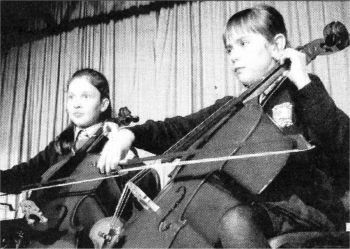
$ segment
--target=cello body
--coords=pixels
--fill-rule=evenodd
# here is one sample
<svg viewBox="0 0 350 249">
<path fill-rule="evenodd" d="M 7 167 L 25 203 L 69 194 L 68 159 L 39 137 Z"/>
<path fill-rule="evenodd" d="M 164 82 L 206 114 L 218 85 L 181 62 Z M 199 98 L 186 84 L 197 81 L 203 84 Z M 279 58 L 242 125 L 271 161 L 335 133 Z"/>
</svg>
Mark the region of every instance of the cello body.
<svg viewBox="0 0 350 249">
<path fill-rule="evenodd" d="M 204 248 L 221 246 L 217 228 L 223 215 L 230 209 L 241 204 L 248 204 L 259 200 L 259 196 L 273 180 L 283 169 L 290 157 L 290 153 L 281 154 L 262 157 L 254 157 L 229 161 L 205 163 L 181 167 L 173 178 L 154 200 L 161 209 L 156 212 L 142 211 L 125 225 L 123 234 L 115 247 L 138 248 L 198 247 Z M 259 104 L 249 104 L 230 119 L 215 133 L 211 136 L 210 140 L 201 147 L 203 152 L 195 155 L 193 159 L 215 156 L 243 155 L 264 152 L 297 149 L 307 150 L 311 148 L 302 136 L 286 136 L 264 112 Z"/>
</svg>

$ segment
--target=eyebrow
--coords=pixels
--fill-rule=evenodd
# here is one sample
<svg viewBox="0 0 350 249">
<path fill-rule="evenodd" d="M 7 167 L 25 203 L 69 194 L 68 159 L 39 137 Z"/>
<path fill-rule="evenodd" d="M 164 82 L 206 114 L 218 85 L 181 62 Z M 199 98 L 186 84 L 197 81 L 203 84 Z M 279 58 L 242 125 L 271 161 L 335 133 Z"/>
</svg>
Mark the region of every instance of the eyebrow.
<svg viewBox="0 0 350 249">
<path fill-rule="evenodd" d="M 239 36 L 239 37 L 234 39 L 235 41 L 244 39 L 251 38 L 251 36 L 249 35 L 241 35 L 243 36 Z"/>
<path fill-rule="evenodd" d="M 252 37 L 249 35 L 244 35 L 240 36 L 236 37 L 238 38 L 231 37 L 231 38 L 226 40 L 226 46 L 224 47 L 229 47 L 230 45 L 228 44 L 232 44 L 238 41 L 240 41 L 245 39 L 249 39 Z"/>
<path fill-rule="evenodd" d="M 85 91 L 78 93 L 79 94 L 93 94 L 93 92 L 91 91 Z M 68 94 L 72 94 L 76 95 L 76 93 L 68 91 Z"/>
</svg>

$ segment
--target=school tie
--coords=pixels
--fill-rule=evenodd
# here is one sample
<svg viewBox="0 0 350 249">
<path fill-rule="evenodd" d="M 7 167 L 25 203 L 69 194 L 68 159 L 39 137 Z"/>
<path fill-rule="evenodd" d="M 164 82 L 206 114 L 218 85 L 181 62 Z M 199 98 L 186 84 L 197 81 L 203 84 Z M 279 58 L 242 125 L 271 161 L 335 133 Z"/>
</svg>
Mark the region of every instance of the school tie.
<svg viewBox="0 0 350 249">
<path fill-rule="evenodd" d="M 77 136 L 74 147 L 76 151 L 82 147 L 86 142 L 89 138 L 88 133 L 84 130 L 80 130 Z"/>
</svg>

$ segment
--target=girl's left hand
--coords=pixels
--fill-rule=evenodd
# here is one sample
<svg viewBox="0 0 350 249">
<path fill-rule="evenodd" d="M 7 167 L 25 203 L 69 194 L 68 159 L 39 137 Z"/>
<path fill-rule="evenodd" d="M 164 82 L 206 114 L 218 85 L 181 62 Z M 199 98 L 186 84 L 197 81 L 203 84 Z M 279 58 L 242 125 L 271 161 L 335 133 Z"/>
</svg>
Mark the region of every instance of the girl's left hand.
<svg viewBox="0 0 350 249">
<path fill-rule="evenodd" d="M 302 88 L 311 82 L 311 81 L 307 72 L 306 63 L 306 55 L 294 49 L 290 48 L 286 48 L 279 53 L 277 60 L 282 64 L 284 63 L 286 59 L 290 59 L 291 63 L 289 70 L 286 71 L 282 74 L 287 77 L 296 85 L 298 89 Z"/>
</svg>

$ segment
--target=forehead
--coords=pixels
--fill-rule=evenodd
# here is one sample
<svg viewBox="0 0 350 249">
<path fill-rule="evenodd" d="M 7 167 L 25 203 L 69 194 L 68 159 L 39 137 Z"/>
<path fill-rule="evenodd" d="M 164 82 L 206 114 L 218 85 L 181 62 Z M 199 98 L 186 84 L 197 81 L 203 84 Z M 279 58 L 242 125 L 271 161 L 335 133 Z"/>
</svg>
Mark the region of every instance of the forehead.
<svg viewBox="0 0 350 249">
<path fill-rule="evenodd" d="M 97 88 L 91 84 L 87 77 L 83 76 L 82 77 L 78 77 L 73 79 L 70 83 L 68 87 L 68 92 L 99 92 Z"/>
<path fill-rule="evenodd" d="M 259 33 L 253 31 L 253 30 L 238 28 L 231 28 L 231 29 L 226 31 L 225 34 L 225 44 L 226 46 L 234 43 L 243 39 L 255 40 L 260 41 L 266 40 L 264 36 Z"/>
</svg>

